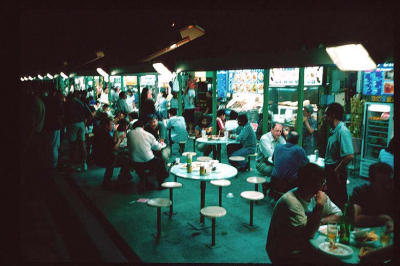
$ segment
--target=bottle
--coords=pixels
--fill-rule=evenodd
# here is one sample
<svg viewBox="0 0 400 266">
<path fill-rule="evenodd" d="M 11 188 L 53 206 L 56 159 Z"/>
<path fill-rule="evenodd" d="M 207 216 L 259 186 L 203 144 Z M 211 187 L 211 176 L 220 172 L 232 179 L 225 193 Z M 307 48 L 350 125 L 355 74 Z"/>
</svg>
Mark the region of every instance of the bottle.
<svg viewBox="0 0 400 266">
<path fill-rule="evenodd" d="M 192 173 L 192 154 L 190 153 L 188 153 L 187 158 L 187 173 Z"/>
<path fill-rule="evenodd" d="M 352 225 L 352 204 L 350 203 L 346 203 L 344 206 L 344 211 L 343 215 L 341 219 L 340 225 L 340 229 L 339 242 L 344 244 L 348 245 L 350 241 L 350 233 Z"/>
</svg>

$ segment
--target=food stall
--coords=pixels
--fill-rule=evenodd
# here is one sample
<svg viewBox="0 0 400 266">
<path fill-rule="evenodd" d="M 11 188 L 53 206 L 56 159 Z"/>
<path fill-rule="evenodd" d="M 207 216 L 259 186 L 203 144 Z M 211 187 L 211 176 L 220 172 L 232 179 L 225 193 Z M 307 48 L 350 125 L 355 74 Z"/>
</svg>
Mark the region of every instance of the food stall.
<svg viewBox="0 0 400 266">
<path fill-rule="evenodd" d="M 369 166 L 378 161 L 379 151 L 387 147 L 393 135 L 394 121 L 393 123 L 394 103 L 394 75 L 393 64 L 382 64 L 372 71 L 366 71 L 362 73 L 362 94 L 366 101 L 364 105 L 361 154 L 360 171 L 360 176 L 368 177 Z"/>
</svg>

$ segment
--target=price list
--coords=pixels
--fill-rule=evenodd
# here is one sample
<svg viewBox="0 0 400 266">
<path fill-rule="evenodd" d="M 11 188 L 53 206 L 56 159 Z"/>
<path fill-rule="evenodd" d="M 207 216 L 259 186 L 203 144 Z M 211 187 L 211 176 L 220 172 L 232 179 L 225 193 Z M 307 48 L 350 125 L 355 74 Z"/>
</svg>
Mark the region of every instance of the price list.
<svg viewBox="0 0 400 266">
<path fill-rule="evenodd" d="M 383 94 L 384 76 L 384 71 L 378 70 L 374 71 L 369 71 L 364 73 L 363 88 L 363 94 L 366 95 L 381 95 Z"/>
</svg>

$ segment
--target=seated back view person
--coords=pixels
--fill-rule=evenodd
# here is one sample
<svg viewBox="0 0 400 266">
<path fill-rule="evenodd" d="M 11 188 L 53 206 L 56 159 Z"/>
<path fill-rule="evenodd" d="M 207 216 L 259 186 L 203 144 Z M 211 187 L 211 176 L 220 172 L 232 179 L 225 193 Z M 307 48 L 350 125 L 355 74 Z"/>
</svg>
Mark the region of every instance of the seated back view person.
<svg viewBox="0 0 400 266">
<path fill-rule="evenodd" d="M 138 173 L 141 182 L 145 181 L 144 170 L 150 170 L 151 173 L 155 175 L 158 181 L 156 188 L 159 189 L 161 188 L 161 183 L 168 177 L 168 173 L 163 162 L 161 158 L 154 155 L 153 151 L 161 151 L 162 145 L 156 139 L 152 134 L 144 130 L 144 125 L 141 119 L 134 123 L 132 130 L 128 132 L 127 138 L 129 155 L 135 166 L 135 169 Z"/>
<path fill-rule="evenodd" d="M 120 135 L 116 140 L 112 137 L 110 133 L 113 128 L 113 120 L 109 117 L 105 117 L 101 122 L 100 127 L 95 129 L 94 133 L 93 150 L 93 154 L 96 165 L 107 168 L 106 169 L 104 176 L 103 186 L 107 188 L 113 188 L 115 183 L 112 180 L 113 173 L 114 167 L 120 166 L 121 168 L 120 174 L 118 178 L 119 182 L 124 182 L 132 178 L 129 167 L 129 158 L 122 156 L 115 155 L 115 151 L 118 151 L 120 145 L 123 140 L 126 136 L 125 134 Z"/>
<path fill-rule="evenodd" d="M 174 153 L 173 144 L 179 144 L 179 142 L 183 141 L 187 141 L 188 137 L 188 133 L 186 129 L 186 125 L 185 118 L 181 116 L 177 116 L 177 109 L 173 108 L 170 108 L 168 112 L 169 118 L 166 127 L 169 132 L 171 148 L 173 154 Z M 183 150 L 179 151 L 183 153 Z"/>
<path fill-rule="evenodd" d="M 271 178 L 271 192 L 285 193 L 296 186 L 297 178 L 297 172 L 300 167 L 305 164 L 309 161 L 307 157 L 303 148 L 297 145 L 299 136 L 297 132 L 291 131 L 288 135 L 287 144 L 278 144 L 275 148 L 273 155 L 273 161 L 274 165 Z M 270 194 L 276 201 L 279 195 L 273 195 Z"/>
<path fill-rule="evenodd" d="M 359 187 L 355 187 L 349 201 L 353 204 L 354 210 L 354 225 L 360 227 L 372 227 L 385 226 L 385 230 L 384 234 L 389 234 L 394 232 L 395 200 L 394 189 L 393 170 L 389 164 L 379 162 L 371 165 L 369 169 L 369 176 L 370 184 L 366 184 Z M 379 264 L 394 257 L 393 245 L 370 252 L 361 258 L 361 261 L 370 264 Z"/>
<path fill-rule="evenodd" d="M 238 124 L 237 120 L 238 114 L 236 111 L 232 110 L 231 110 L 229 114 L 229 121 L 228 119 L 225 123 L 225 130 L 229 132 L 231 132 L 237 129 L 239 125 Z"/>
<path fill-rule="evenodd" d="M 266 246 L 266 250 L 273 265 L 301 265 L 305 263 L 316 263 L 315 259 L 319 253 L 313 249 L 309 241 L 314 235 L 318 229 L 321 223 L 332 221 L 339 222 L 342 215 L 341 210 L 336 206 L 322 190 L 325 183 L 325 173 L 323 169 L 317 165 L 312 163 L 307 163 L 298 170 L 298 187 L 291 190 L 283 195 L 277 202 L 274 209 L 268 231 Z M 324 257 L 324 263 L 331 263 Z"/>
</svg>

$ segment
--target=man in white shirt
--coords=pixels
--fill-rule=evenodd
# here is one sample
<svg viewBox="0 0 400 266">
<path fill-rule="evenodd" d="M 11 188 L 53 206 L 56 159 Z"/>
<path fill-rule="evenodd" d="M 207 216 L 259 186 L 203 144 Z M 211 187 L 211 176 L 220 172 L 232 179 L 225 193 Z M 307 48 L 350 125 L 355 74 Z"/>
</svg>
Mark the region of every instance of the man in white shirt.
<svg viewBox="0 0 400 266">
<path fill-rule="evenodd" d="M 127 92 L 127 97 L 126 102 L 128 106 L 129 112 L 130 113 L 134 111 L 134 108 L 136 108 L 135 103 L 135 96 L 133 94 L 132 90 L 129 89 Z"/>
<path fill-rule="evenodd" d="M 308 163 L 299 169 L 298 174 L 298 187 L 293 189 L 286 193 L 278 200 L 274 209 L 269 228 L 267 237 L 266 250 L 273 264 L 286 264 L 290 265 L 295 264 L 310 263 L 314 263 L 318 253 L 313 253 L 313 249 L 308 241 L 314 236 L 320 225 L 329 222 L 339 222 L 343 213 L 329 198 L 322 190 L 325 183 L 325 171 L 317 165 L 312 163 Z"/>
<path fill-rule="evenodd" d="M 158 183 L 157 189 L 159 189 L 161 184 L 168 175 L 163 162 L 161 158 L 157 157 L 153 154 L 153 151 L 160 151 L 162 147 L 162 144 L 158 142 L 152 134 L 144 130 L 144 126 L 143 121 L 139 120 L 134 123 L 133 128 L 127 135 L 127 141 L 128 149 L 130 157 L 135 164 L 135 168 L 141 178 L 141 179 L 145 177 L 141 174 L 144 170 L 148 169 L 157 177 Z"/>
<path fill-rule="evenodd" d="M 237 129 L 239 125 L 238 124 L 237 120 L 238 114 L 236 111 L 232 110 L 231 109 L 229 116 L 229 121 L 228 119 L 225 123 L 225 130 L 229 132 L 229 131 L 231 132 Z"/>
<path fill-rule="evenodd" d="M 282 132 L 282 125 L 278 123 L 274 123 L 272 126 L 271 131 L 263 135 L 260 139 L 259 145 L 259 149 L 256 168 L 259 173 L 264 176 L 271 176 L 273 168 L 273 163 L 268 162 L 268 158 L 273 155 L 274 150 L 277 144 L 286 144 L 285 139 L 281 136 Z"/>
</svg>

